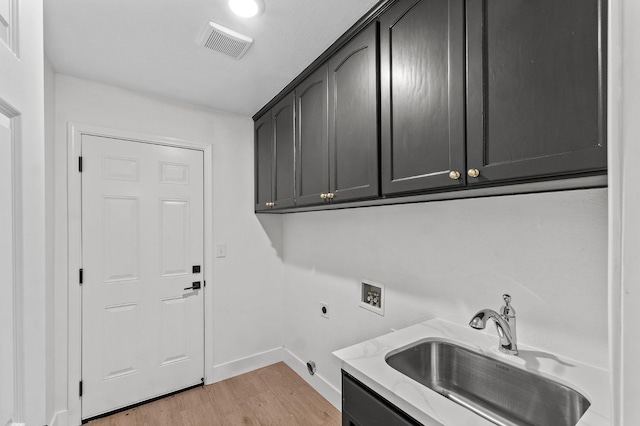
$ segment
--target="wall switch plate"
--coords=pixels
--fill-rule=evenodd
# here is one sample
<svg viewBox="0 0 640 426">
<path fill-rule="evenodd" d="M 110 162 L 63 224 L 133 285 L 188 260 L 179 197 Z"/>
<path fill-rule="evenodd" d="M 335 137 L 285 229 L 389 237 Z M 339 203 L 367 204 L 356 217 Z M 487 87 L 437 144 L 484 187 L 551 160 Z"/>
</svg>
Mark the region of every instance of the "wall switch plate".
<svg viewBox="0 0 640 426">
<path fill-rule="evenodd" d="M 359 306 L 384 317 L 384 303 L 386 298 L 383 284 L 378 283 L 368 280 L 361 280 L 360 291 L 360 302 Z"/>
<path fill-rule="evenodd" d="M 318 309 L 320 313 L 321 316 L 328 319 L 330 318 L 330 313 L 328 304 L 327 304 L 323 302 L 319 302 L 318 305 Z"/>
<path fill-rule="evenodd" d="M 222 243 L 224 244 L 218 244 L 216 247 L 216 257 L 218 258 L 222 258 L 226 257 L 226 253 L 227 251 L 226 247 L 226 243 Z"/>
</svg>

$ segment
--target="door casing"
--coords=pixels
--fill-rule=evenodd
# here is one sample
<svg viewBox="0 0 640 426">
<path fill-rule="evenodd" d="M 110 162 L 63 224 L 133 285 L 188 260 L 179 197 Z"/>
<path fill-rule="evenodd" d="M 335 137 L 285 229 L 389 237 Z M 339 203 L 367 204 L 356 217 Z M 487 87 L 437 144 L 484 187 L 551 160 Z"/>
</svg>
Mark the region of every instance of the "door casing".
<svg viewBox="0 0 640 426">
<path fill-rule="evenodd" d="M 67 217 L 68 233 L 68 325 L 68 368 L 67 373 L 68 407 L 68 416 L 69 424 L 81 424 L 81 399 L 79 395 L 79 384 L 81 380 L 81 354 L 82 348 L 81 335 L 82 313 L 81 287 L 79 283 L 79 271 L 82 267 L 81 214 L 81 175 L 78 169 L 78 158 L 80 157 L 82 135 L 90 135 L 168 146 L 201 150 L 204 156 L 204 280 L 209 284 L 204 296 L 204 336 L 205 384 L 211 384 L 213 380 L 212 370 L 213 362 L 213 291 L 213 259 L 214 255 L 213 234 L 213 148 L 210 144 L 173 138 L 142 134 L 79 123 L 69 122 L 67 126 L 67 170 L 68 194 L 67 203 L 68 213 Z"/>
</svg>

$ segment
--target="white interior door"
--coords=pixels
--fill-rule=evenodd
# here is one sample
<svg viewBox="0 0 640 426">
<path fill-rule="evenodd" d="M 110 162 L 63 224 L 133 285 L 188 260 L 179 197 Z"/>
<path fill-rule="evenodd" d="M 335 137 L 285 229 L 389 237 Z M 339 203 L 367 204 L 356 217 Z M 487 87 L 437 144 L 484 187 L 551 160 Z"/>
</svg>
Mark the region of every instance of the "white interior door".
<svg viewBox="0 0 640 426">
<path fill-rule="evenodd" d="M 83 254 L 82 315 L 82 419 L 89 418 L 178 390 L 201 383 L 204 376 L 203 247 L 203 153 L 199 151 L 102 137 L 82 135 L 82 247 Z M 202 285 L 202 289 L 189 289 L 196 281 Z M 201 268 L 199 272 L 194 271 L 194 265 Z"/>
</svg>

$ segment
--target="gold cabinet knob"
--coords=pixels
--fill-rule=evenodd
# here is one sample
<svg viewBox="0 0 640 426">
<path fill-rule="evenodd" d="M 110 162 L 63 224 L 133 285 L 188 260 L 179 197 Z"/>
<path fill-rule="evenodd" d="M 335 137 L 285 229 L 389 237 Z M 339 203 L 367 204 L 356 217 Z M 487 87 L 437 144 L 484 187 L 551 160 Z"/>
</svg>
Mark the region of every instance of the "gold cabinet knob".
<svg viewBox="0 0 640 426">
<path fill-rule="evenodd" d="M 271 202 L 270 204 L 270 202 L 266 202 L 265 205 L 266 207 L 270 207 Z"/>
<path fill-rule="evenodd" d="M 334 193 L 329 193 L 327 194 L 326 194 L 328 199 L 332 199 L 336 196 L 335 195 Z"/>
<path fill-rule="evenodd" d="M 480 172 L 478 169 L 474 168 L 468 170 L 468 176 L 473 178 L 477 178 L 480 174 Z"/>
<path fill-rule="evenodd" d="M 328 194 L 322 193 L 320 195 L 321 200 L 322 199 L 326 199 Z"/>
<path fill-rule="evenodd" d="M 449 174 L 450 179 L 457 180 L 461 177 L 461 176 L 460 172 L 456 171 L 451 171 Z"/>
</svg>

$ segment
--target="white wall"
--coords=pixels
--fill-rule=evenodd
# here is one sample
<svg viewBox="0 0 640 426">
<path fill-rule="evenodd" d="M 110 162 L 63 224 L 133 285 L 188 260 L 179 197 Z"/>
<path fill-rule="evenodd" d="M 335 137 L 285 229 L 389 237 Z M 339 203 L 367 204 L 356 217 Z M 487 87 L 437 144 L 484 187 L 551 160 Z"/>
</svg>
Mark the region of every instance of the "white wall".
<svg viewBox="0 0 640 426">
<path fill-rule="evenodd" d="M 502 304 L 502 293 L 511 293 L 517 314 L 519 342 L 556 354 L 560 354 L 603 368 L 608 368 L 607 335 L 607 189 L 572 191 L 292 214 L 284 217 L 284 324 L 285 348 L 302 360 L 315 360 L 319 375 L 340 390 L 340 364 L 330 355 L 332 351 L 432 317 L 440 317 L 465 326 L 476 311 L 483 308 L 498 309 Z M 382 317 L 359 307 L 359 281 L 363 277 L 386 285 L 386 315 Z M 320 300 L 330 305 L 330 319 L 321 318 L 317 304 Z M 488 333 L 495 334 L 495 328 L 486 327 Z"/>
<path fill-rule="evenodd" d="M 274 349 L 279 353 L 282 343 L 282 266 L 279 243 L 282 232 L 282 217 L 272 217 L 259 220 L 253 213 L 253 123 L 250 118 L 145 96 L 132 92 L 63 75 L 57 75 L 55 83 L 56 111 L 56 265 L 56 410 L 63 410 L 67 405 L 67 338 L 66 323 L 67 301 L 67 261 L 66 184 L 67 122 L 74 122 L 140 133 L 211 143 L 213 147 L 214 203 L 213 216 L 213 231 L 214 243 L 227 243 L 227 258 L 214 259 L 214 283 L 207 283 L 214 301 L 213 336 L 213 364 L 205 367 L 212 368 Z"/>
</svg>

